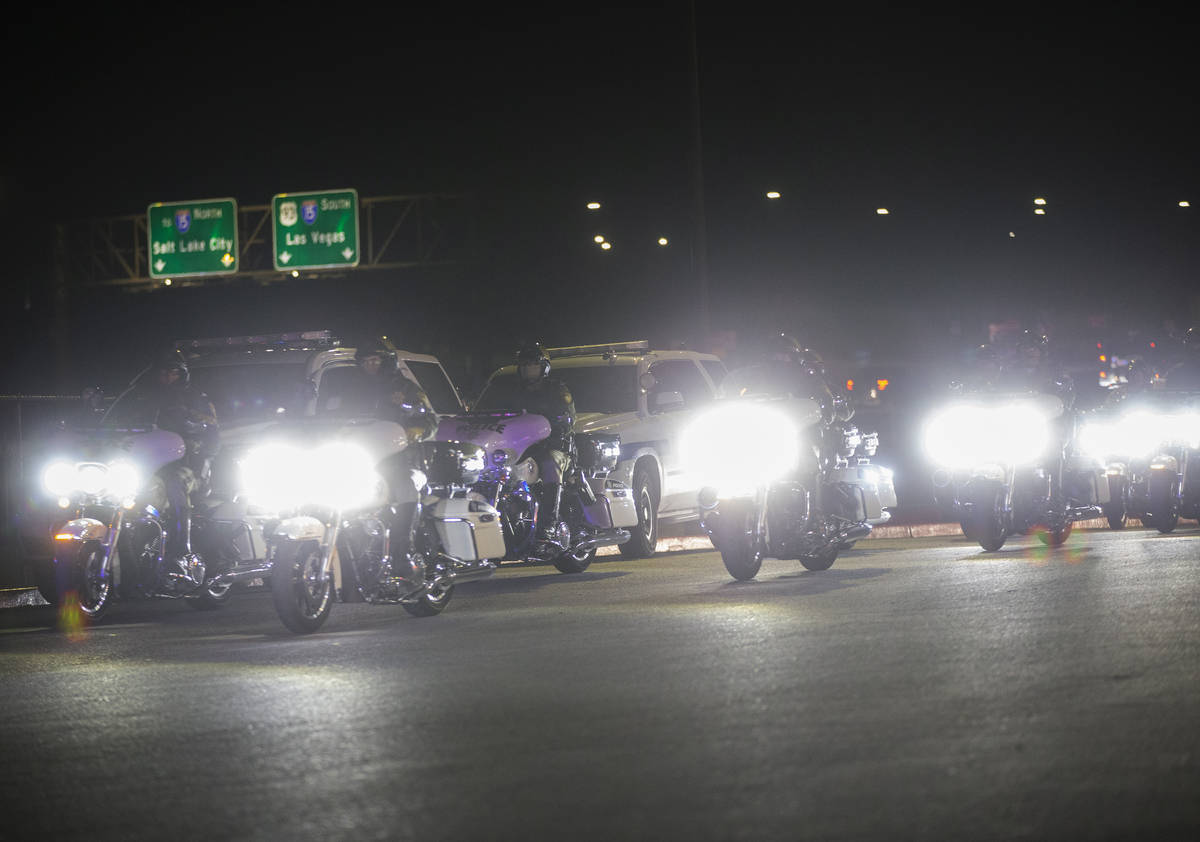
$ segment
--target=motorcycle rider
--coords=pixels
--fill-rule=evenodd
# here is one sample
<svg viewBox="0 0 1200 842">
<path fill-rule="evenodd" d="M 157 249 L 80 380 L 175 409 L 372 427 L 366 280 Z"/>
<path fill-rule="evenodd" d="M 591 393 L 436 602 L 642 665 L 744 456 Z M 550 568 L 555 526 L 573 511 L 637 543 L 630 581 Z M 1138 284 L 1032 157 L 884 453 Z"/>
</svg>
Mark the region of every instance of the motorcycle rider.
<svg viewBox="0 0 1200 842">
<path fill-rule="evenodd" d="M 399 371 L 395 351 L 382 339 L 362 344 L 356 351 L 356 359 L 367 378 L 366 402 L 373 417 L 399 424 L 405 431 L 407 444 L 402 450 L 384 459 L 378 467 L 387 484 L 389 505 L 386 518 L 389 537 L 389 554 L 393 574 L 418 585 L 424 580 L 424 574 L 411 552 L 418 502 L 418 490 L 415 475 L 421 464 L 418 443 L 433 437 L 438 425 L 438 416 L 424 390 L 415 382 Z"/>
<path fill-rule="evenodd" d="M 763 362 L 730 372 L 723 384 L 723 391 L 730 396 L 765 394 L 813 399 L 820 406 L 823 422 L 826 426 L 850 420 L 855 412 L 845 398 L 831 389 L 827 380 L 825 363 L 818 353 L 803 346 L 788 334 L 780 333 L 770 339 Z"/>
<path fill-rule="evenodd" d="M 557 532 L 563 483 L 571 470 L 571 439 L 575 431 L 575 404 L 570 390 L 562 381 L 550 377 L 551 364 L 547 353 L 538 342 L 524 344 L 516 354 L 517 381 L 511 393 L 499 396 L 491 402 L 493 406 L 540 415 L 546 418 L 551 426 L 551 435 L 532 446 L 528 452 L 536 461 L 542 481 L 541 499 L 539 503 L 539 541 L 561 545 Z M 592 496 L 591 488 L 584 482 L 580 489 L 586 500 Z"/>
<path fill-rule="evenodd" d="M 219 429 L 215 409 L 207 395 L 191 384 L 188 366 L 181 351 L 173 349 L 160 355 L 151 370 L 139 380 L 136 398 L 145 401 L 159 428 L 180 434 L 186 444 L 183 458 L 159 468 L 157 475 L 163 483 L 171 525 L 167 535 L 164 557 L 179 566 L 190 579 L 189 564 L 193 559 L 190 541 L 191 512 L 195 494 L 207 482 L 210 462 L 219 449 Z"/>
<path fill-rule="evenodd" d="M 1073 379 L 1059 366 L 1053 362 L 1050 352 L 1048 336 L 1028 329 L 1022 332 L 1007 359 L 1002 362 L 995 384 L 996 389 L 1002 391 L 1029 391 L 1053 395 L 1061 399 L 1065 408 L 1069 411 L 1074 403 L 1075 391 Z"/>
</svg>

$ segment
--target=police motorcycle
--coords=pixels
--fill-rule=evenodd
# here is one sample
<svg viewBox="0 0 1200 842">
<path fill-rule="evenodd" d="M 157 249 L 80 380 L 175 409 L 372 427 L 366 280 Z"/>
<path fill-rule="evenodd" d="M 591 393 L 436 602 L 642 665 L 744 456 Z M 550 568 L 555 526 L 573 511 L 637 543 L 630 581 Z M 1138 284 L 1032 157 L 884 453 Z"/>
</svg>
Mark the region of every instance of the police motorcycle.
<svg viewBox="0 0 1200 842">
<path fill-rule="evenodd" d="M 490 576 L 506 550 L 498 510 L 472 490 L 485 466 L 483 451 L 469 444 L 439 441 L 409 441 L 402 425 L 386 420 L 356 419 L 340 422 L 302 421 L 279 433 L 279 438 L 253 448 L 241 463 L 243 492 L 255 510 L 270 513 L 266 558 L 273 604 L 283 624 L 294 633 L 311 633 L 323 626 L 338 595 L 342 601 L 401 606 L 409 614 L 423 618 L 442 613 L 457 584 Z M 381 468 L 409 447 L 409 470 L 417 498 L 412 545 L 406 553 L 395 552 L 389 525 L 394 514 Z"/>
<path fill-rule="evenodd" d="M 1102 461 L 1109 481 L 1110 501 L 1104 510 L 1113 529 L 1123 528 L 1127 517 L 1136 517 L 1145 525 L 1165 534 L 1174 531 L 1180 517 L 1200 519 L 1200 479 L 1196 475 L 1200 453 L 1200 393 L 1157 392 L 1144 394 L 1124 402 L 1117 411 L 1094 415 L 1080 425 L 1080 446 L 1085 452 Z"/>
<path fill-rule="evenodd" d="M 252 553 L 250 530 L 236 509 L 221 500 L 206 499 L 194 506 L 190 520 L 189 552 L 177 561 L 164 556 L 174 519 L 168 516 L 166 489 L 156 471 L 184 457 L 188 447 L 180 434 L 156 427 L 155 419 L 133 400 L 118 399 L 95 429 L 81 430 L 70 453 L 50 462 L 43 471 L 42 484 L 66 517 L 53 528 L 53 557 L 50 567 L 38 570 L 37 585 L 43 597 L 52 604 L 77 606 L 84 619 L 94 622 L 105 616 L 116 598 L 159 597 L 182 599 L 196 609 L 214 609 L 228 600 L 234 581 L 225 575 Z"/>
<path fill-rule="evenodd" d="M 607 477 L 620 460 L 619 435 L 575 433 L 569 437 L 567 457 L 571 466 L 563 480 L 558 524 L 553 524 L 554 542 L 538 542 L 540 485 L 538 462 L 528 452 L 530 448 L 551 436 L 550 420 L 539 414 L 500 411 L 471 413 L 442 417 L 435 437 L 438 441 L 471 443 L 483 449 L 486 465 L 472 490 L 500 512 L 505 544 L 504 559 L 550 561 L 562 573 L 581 573 L 589 567 L 599 547 L 622 544 L 630 538 L 629 527 L 637 525 L 637 513 L 629 487 Z"/>
<path fill-rule="evenodd" d="M 896 501 L 891 470 L 871 463 L 878 446 L 878 435 L 835 420 L 821 403 L 812 398 L 723 398 L 685 430 L 682 443 L 684 463 L 705 483 L 698 497 L 702 527 L 720 553 L 726 569 L 735 580 L 749 580 L 758 574 L 764 558 L 798 559 L 807 570 L 820 571 L 830 569 L 839 553 L 870 533 L 873 526 L 886 522 Z"/>
<path fill-rule="evenodd" d="M 924 426 L 924 448 L 935 468 L 932 480 L 942 499 L 951 498 L 964 534 L 989 552 L 999 550 L 1010 536 L 1035 531 L 1042 542 L 1054 548 L 1066 542 L 1075 522 L 1100 516 L 1111 495 L 1101 464 L 1076 443 L 1076 416 L 1059 395 L 1033 392 L 965 392 L 931 415 Z"/>
</svg>

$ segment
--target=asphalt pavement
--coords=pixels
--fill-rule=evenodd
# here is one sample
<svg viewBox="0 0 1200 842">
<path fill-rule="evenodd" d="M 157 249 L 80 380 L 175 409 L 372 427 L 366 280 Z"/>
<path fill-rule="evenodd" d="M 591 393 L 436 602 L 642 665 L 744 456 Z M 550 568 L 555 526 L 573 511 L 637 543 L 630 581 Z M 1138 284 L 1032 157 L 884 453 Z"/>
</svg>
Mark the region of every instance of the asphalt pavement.
<svg viewBox="0 0 1200 842">
<path fill-rule="evenodd" d="M 5 838 L 174 839 L 1193 839 L 1200 828 L 1200 531 L 1188 524 L 1177 533 L 1080 531 L 1056 551 L 1021 537 L 994 554 L 955 536 L 862 541 L 823 573 L 806 572 L 794 561 L 768 560 L 753 582 L 733 582 L 714 552 L 680 551 L 633 563 L 608 556 L 577 577 L 536 565 L 506 565 L 490 579 L 461 587 L 442 616 L 418 620 L 393 607 L 338 604 L 323 632 L 300 638 L 284 632 L 263 589 L 244 590 L 223 611 L 198 612 L 173 602 L 118 604 L 109 621 L 89 629 L 58 629 L 53 608 L 30 606 L 0 610 L 0 728 L 8 759 L 0 773 Z"/>
</svg>

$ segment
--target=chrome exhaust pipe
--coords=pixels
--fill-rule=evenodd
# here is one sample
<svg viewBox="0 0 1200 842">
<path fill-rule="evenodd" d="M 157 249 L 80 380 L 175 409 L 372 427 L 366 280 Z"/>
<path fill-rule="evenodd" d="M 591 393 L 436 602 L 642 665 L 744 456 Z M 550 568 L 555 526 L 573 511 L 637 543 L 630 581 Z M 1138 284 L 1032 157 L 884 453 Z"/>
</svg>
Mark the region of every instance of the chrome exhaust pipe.
<svg viewBox="0 0 1200 842">
<path fill-rule="evenodd" d="M 872 532 L 872 527 L 867 524 L 857 524 L 838 533 L 838 543 L 849 541 L 855 541 L 866 537 Z"/>
<path fill-rule="evenodd" d="M 429 584 L 428 589 L 447 587 L 490 577 L 498 567 L 495 563 L 488 561 L 468 562 L 454 561 L 452 565 L 444 572 L 435 577 Z"/>
<path fill-rule="evenodd" d="M 1102 517 L 1104 512 L 1100 506 L 1081 506 L 1083 507 L 1072 508 L 1067 511 L 1067 519 L 1072 522 Z"/>
<path fill-rule="evenodd" d="M 209 585 L 218 585 L 231 584 L 254 579 L 268 577 L 274 567 L 270 564 L 260 564 L 250 567 L 238 567 L 220 574 L 210 581 Z"/>
<path fill-rule="evenodd" d="M 570 552 L 575 552 L 588 551 L 595 548 L 622 544 L 629 540 L 630 534 L 628 530 L 622 529 L 617 529 L 606 535 L 600 536 L 600 535 L 589 537 L 575 544 L 571 547 Z"/>
</svg>

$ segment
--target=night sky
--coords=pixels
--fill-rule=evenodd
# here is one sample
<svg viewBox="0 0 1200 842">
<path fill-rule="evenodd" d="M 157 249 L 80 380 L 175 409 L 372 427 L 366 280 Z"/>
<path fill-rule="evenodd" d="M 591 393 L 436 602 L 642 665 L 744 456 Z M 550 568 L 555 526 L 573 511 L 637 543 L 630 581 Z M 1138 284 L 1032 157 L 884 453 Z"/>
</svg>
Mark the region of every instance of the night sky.
<svg viewBox="0 0 1200 842">
<path fill-rule="evenodd" d="M 363 197 L 432 192 L 469 193 L 480 207 L 476 261 L 462 269 L 254 287 L 246 285 L 137 295 L 72 293 L 67 331 L 73 376 L 96 379 L 165 338 L 329 326 L 385 331 L 445 355 L 459 336 L 464 347 L 508 350 L 527 337 L 562 344 L 642 337 L 700 345 L 693 247 L 691 9 L 686 2 L 651 9 L 609 6 L 587 11 L 509 6 L 486 12 L 455 6 L 381 14 L 350 4 L 279 9 L 106 7 L 83 13 L 35 12 L 7 28 L 7 151 L 1 187 L 9 268 L 3 290 L 6 393 L 54 375 L 49 267 L 54 222 L 141 213 L 150 202 L 233 196 L 243 205 L 264 205 L 277 192 L 354 187 Z M 911 8 L 881 11 L 860 3 L 837 13 L 797 6 L 782 17 L 776 4 L 699 4 L 696 11 L 706 241 L 713 327 L 752 333 L 783 328 L 839 354 L 888 342 L 908 353 L 932 336 L 972 342 L 991 320 L 1069 324 L 1108 315 L 1108 326 L 1197 323 L 1197 211 L 1177 204 L 1197 201 L 1194 44 L 1176 17 L 1138 9 L 1087 18 L 1009 4 L 957 15 Z M 109 334 L 101 354 L 86 351 L 97 332 Z M 615 246 L 604 254 L 591 241 L 603 232 Z M 1033 198 L 1046 198 L 1046 217 L 1033 216 Z"/>
</svg>

